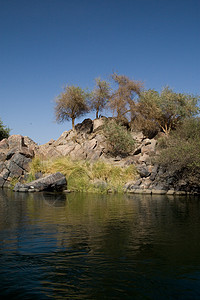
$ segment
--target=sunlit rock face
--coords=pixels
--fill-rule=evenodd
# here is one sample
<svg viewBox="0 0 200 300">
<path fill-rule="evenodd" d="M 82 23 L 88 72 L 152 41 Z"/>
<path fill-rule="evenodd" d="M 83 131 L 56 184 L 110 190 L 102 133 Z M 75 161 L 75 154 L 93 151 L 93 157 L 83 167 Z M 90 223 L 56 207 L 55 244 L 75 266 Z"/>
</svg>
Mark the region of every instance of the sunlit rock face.
<svg viewBox="0 0 200 300">
<path fill-rule="evenodd" d="M 7 139 L 3 139 L 0 143 L 0 187 L 8 187 L 13 179 L 13 178 L 18 179 L 23 178 L 28 171 L 29 164 L 35 155 L 37 147 L 38 147 L 36 143 L 29 138 L 28 137 L 24 137 L 20 135 L 12 135 Z"/>
</svg>

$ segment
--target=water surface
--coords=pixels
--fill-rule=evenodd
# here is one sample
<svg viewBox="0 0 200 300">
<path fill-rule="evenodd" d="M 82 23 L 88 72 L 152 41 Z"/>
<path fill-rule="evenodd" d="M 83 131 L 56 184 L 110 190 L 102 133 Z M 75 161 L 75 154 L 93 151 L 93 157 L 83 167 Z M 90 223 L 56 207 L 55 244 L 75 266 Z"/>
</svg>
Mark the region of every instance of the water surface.
<svg viewBox="0 0 200 300">
<path fill-rule="evenodd" d="M 31 194 L 15 193 L 5 190 L 0 191 L 0 297 L 12 299 L 200 299 L 200 202 L 198 196 L 194 198 L 140 195 L 103 195 L 71 194 L 67 195 L 44 193 Z"/>
</svg>

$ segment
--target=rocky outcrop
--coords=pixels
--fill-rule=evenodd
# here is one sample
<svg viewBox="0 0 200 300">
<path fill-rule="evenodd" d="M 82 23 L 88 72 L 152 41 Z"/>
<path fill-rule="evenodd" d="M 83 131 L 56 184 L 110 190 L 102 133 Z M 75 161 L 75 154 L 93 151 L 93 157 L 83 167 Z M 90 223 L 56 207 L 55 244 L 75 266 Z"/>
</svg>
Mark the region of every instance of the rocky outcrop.
<svg viewBox="0 0 200 300">
<path fill-rule="evenodd" d="M 105 138 L 102 132 L 102 127 L 104 118 L 99 119 L 92 121 L 91 119 L 87 119 L 80 123 L 75 126 L 76 131 L 71 130 L 63 132 L 61 136 L 56 141 L 52 140 L 45 144 L 38 147 L 37 154 L 42 157 L 48 158 L 52 157 L 67 156 L 74 160 L 78 159 L 81 160 L 95 160 L 105 157 L 107 152 L 107 146 Z"/>
<path fill-rule="evenodd" d="M 20 179 L 24 177 L 28 171 L 28 166 L 33 157 L 34 157 L 37 146 L 30 138 L 19 135 L 12 135 L 7 139 L 3 139 L 0 143 L 0 187 L 5 187 L 9 186 L 13 178 Z"/>
<path fill-rule="evenodd" d="M 14 188 L 14 191 L 17 192 L 27 192 L 46 191 L 55 191 L 60 192 L 64 190 L 66 188 L 67 184 L 65 176 L 59 172 L 57 172 L 57 173 L 49 175 L 26 184 L 17 183 Z"/>
<path fill-rule="evenodd" d="M 116 156 L 112 156 L 109 152 L 107 142 L 103 133 L 103 126 L 106 118 L 102 118 L 93 120 L 87 119 L 81 123 L 76 125 L 76 131 L 71 130 L 63 132 L 61 136 L 56 140 L 51 140 L 46 144 L 39 146 L 29 138 L 18 135 L 11 136 L 7 139 L 0 141 L 0 187 L 8 187 L 14 178 L 22 181 L 28 172 L 28 166 L 30 162 L 35 155 L 45 159 L 54 158 L 61 156 L 68 156 L 73 160 L 84 160 L 95 161 L 101 159 L 114 165 L 123 167 L 134 164 L 138 174 L 135 180 L 127 183 L 124 187 L 124 191 L 132 193 L 152 193 L 157 194 L 162 193 L 168 193 L 170 194 L 188 192 L 200 192 L 200 187 L 195 188 L 191 188 L 179 175 L 170 173 L 169 171 L 154 163 L 153 159 L 157 153 L 157 141 L 156 137 L 151 139 L 144 136 L 142 132 L 132 132 L 131 134 L 135 142 L 135 149 L 128 157 Z M 41 190 L 37 187 L 31 188 L 32 184 L 25 187 L 19 185 L 21 189 L 30 190 Z M 39 173 L 37 178 L 42 177 Z"/>
</svg>

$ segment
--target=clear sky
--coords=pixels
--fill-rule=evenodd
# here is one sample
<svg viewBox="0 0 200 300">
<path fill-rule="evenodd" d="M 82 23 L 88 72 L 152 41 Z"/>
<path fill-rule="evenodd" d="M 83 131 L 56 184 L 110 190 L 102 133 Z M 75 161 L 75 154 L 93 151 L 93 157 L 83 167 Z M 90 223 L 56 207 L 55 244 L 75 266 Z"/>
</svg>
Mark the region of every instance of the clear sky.
<svg viewBox="0 0 200 300">
<path fill-rule="evenodd" d="M 72 84 L 91 89 L 94 85 L 94 78 L 101 76 L 104 80 L 114 71 L 128 76 L 132 79 L 143 81 L 146 88 L 153 88 L 160 91 L 164 85 L 168 85 L 178 92 L 200 94 L 200 0 L 194 0 L 0 0 L 0 117 L 5 125 L 11 128 L 11 134 L 19 134 L 28 136 L 40 144 L 47 142 L 52 138 L 57 139 L 62 132 L 71 128 L 71 122 L 66 122 L 61 125 L 55 123 L 54 108 L 54 99 L 61 92 L 64 85 Z M 96 114 L 92 113 L 86 117 L 94 118 Z"/>
</svg>

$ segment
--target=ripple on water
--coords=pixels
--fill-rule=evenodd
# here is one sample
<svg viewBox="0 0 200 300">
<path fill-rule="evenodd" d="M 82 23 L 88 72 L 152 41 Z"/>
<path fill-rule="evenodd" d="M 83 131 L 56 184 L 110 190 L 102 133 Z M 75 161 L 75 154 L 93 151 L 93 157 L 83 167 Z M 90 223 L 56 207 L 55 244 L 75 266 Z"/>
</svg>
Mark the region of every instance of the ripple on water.
<svg viewBox="0 0 200 300">
<path fill-rule="evenodd" d="M 3 193 L 0 197 L 0 291 L 1 297 L 13 299 L 152 299 L 200 299 L 200 293 L 200 242 L 200 233 L 199 229 L 200 221 L 200 201 L 187 201 L 175 199 L 169 201 L 167 197 L 132 196 L 109 196 L 71 195 L 58 197 L 50 194 L 28 195 L 10 195 Z"/>
</svg>

